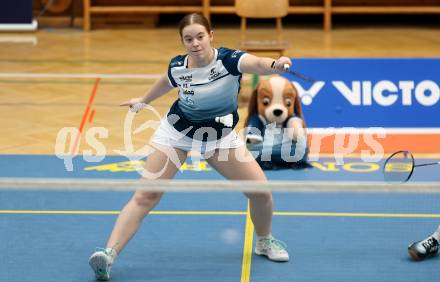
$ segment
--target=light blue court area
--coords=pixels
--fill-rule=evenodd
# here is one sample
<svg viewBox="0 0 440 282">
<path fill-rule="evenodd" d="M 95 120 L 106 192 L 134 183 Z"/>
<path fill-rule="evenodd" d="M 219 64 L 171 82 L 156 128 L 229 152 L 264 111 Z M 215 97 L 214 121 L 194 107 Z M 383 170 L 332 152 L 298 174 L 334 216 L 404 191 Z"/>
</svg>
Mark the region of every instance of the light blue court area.
<svg viewBox="0 0 440 282">
<path fill-rule="evenodd" d="M 274 193 L 273 234 L 287 244 L 292 260 L 287 263 L 273 263 L 262 257 L 250 254 L 246 243 L 256 242 L 247 222 L 247 200 L 240 192 L 181 193 L 167 193 L 151 215 L 146 218 L 142 227 L 117 260 L 112 270 L 112 281 L 147 281 L 182 282 L 205 281 L 328 281 L 332 282 L 349 281 L 439 281 L 440 256 L 421 262 L 412 262 L 405 251 L 409 243 L 424 238 L 440 224 L 440 193 L 346 192 L 308 192 Z M 20 191 L 12 190 L 0 190 L 0 246 L 1 250 L 0 281 L 16 282 L 31 281 L 95 281 L 86 260 L 96 247 L 105 244 L 119 211 L 132 194 L 125 192 L 90 192 Z M 134 164 L 119 164 L 126 161 L 116 157 L 108 158 L 98 164 L 82 163 L 81 158 L 74 160 L 74 172 L 66 172 L 62 161 L 53 156 L 14 156 L 0 156 L 1 177 L 48 177 L 137 178 L 137 173 L 129 170 Z M 270 179 L 315 179 L 319 174 L 324 179 L 370 180 L 378 178 L 380 173 L 376 171 L 359 173 L 341 169 L 337 172 L 322 172 L 317 166 L 306 171 L 287 170 L 266 172 Z M 199 171 L 183 170 L 177 177 L 181 179 L 220 179 L 218 175 L 203 164 L 198 164 Z M 128 171 L 116 171 L 124 166 Z M 89 168 L 102 166 L 106 169 Z"/>
<path fill-rule="evenodd" d="M 72 159 L 70 166 L 65 164 L 70 162 L 51 155 L 0 155 L 0 177 L 31 177 L 54 178 L 99 178 L 122 179 L 137 179 L 140 175 L 135 171 L 143 168 L 144 160 L 129 159 L 121 156 L 109 156 L 103 157 L 98 161 L 87 161 L 81 156 L 77 156 Z M 375 162 L 363 160 L 359 158 L 335 158 L 321 157 L 316 160 L 310 160 L 311 168 L 296 170 L 291 169 L 281 170 L 271 170 L 265 171 L 268 178 L 273 180 L 324 181 L 383 181 L 382 167 L 383 159 Z M 194 179 L 201 180 L 224 179 L 202 159 L 190 156 L 177 174 L 176 179 Z M 416 167 L 410 181 L 417 181 L 440 182 L 439 166 Z M 439 159 L 418 159 L 415 164 L 422 163 L 437 162 Z"/>
</svg>

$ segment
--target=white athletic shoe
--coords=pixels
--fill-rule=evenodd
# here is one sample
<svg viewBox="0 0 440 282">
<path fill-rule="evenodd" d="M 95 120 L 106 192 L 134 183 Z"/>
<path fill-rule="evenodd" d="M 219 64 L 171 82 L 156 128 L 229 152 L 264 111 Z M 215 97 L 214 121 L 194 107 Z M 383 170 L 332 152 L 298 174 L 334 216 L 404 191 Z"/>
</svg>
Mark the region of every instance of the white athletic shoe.
<svg viewBox="0 0 440 282">
<path fill-rule="evenodd" d="M 273 260 L 271 261 L 285 262 L 289 261 L 289 255 L 286 249 L 287 247 L 285 243 L 276 239 L 272 237 L 268 239 L 263 239 L 257 240 L 255 249 L 255 253 L 258 255 L 264 255 L 268 257 L 268 259 Z"/>
<path fill-rule="evenodd" d="M 89 259 L 89 264 L 94 272 L 97 280 L 106 281 L 110 279 L 110 275 L 111 267 L 116 256 L 116 252 L 112 249 L 110 249 L 96 248 L 96 250 L 91 256 Z"/>
</svg>

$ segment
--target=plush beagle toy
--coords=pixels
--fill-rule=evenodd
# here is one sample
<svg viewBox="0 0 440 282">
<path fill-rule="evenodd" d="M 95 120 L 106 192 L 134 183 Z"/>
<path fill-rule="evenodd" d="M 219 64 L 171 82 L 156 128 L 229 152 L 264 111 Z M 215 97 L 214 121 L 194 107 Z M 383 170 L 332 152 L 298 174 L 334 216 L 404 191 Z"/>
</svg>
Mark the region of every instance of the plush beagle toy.
<svg viewBox="0 0 440 282">
<path fill-rule="evenodd" d="M 293 84 L 288 80 L 279 76 L 273 76 L 266 80 L 261 80 L 253 92 L 249 103 L 248 116 L 245 122 L 245 127 L 247 127 L 245 139 L 249 149 L 255 154 L 259 153 L 256 159 L 263 168 L 268 169 L 287 167 L 307 167 L 307 152 L 308 154 L 306 127 L 299 95 Z"/>
</svg>

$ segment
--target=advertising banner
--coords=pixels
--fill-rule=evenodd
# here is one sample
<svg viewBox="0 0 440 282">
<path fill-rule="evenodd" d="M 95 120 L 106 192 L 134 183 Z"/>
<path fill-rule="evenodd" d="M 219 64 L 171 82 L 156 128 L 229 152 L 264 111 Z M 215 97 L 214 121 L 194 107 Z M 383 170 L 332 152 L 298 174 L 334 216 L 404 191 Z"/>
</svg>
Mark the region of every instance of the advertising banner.
<svg viewBox="0 0 440 282">
<path fill-rule="evenodd" d="M 293 59 L 292 69 L 313 78 L 316 82 L 308 82 L 290 74 L 284 75 L 295 84 L 300 94 L 307 123 L 310 128 L 344 127 L 367 128 L 372 127 L 395 128 L 440 128 L 440 58 L 422 59 L 404 58 L 388 59 L 375 58 L 337 59 Z"/>
</svg>

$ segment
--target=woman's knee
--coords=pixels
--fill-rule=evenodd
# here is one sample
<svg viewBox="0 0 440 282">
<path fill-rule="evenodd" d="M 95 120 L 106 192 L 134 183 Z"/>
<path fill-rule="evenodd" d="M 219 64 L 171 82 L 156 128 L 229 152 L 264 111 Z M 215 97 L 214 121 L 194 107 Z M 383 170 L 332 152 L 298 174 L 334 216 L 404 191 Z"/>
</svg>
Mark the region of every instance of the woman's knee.
<svg viewBox="0 0 440 282">
<path fill-rule="evenodd" d="M 254 200 L 266 202 L 271 202 L 272 200 L 272 193 L 270 192 L 254 192 L 250 193 L 245 193 L 246 196 L 252 201 Z"/>
<path fill-rule="evenodd" d="M 154 207 L 160 200 L 163 194 L 163 192 L 136 192 L 134 196 L 133 197 L 133 202 L 137 205 L 142 207 L 149 208 Z"/>
</svg>

